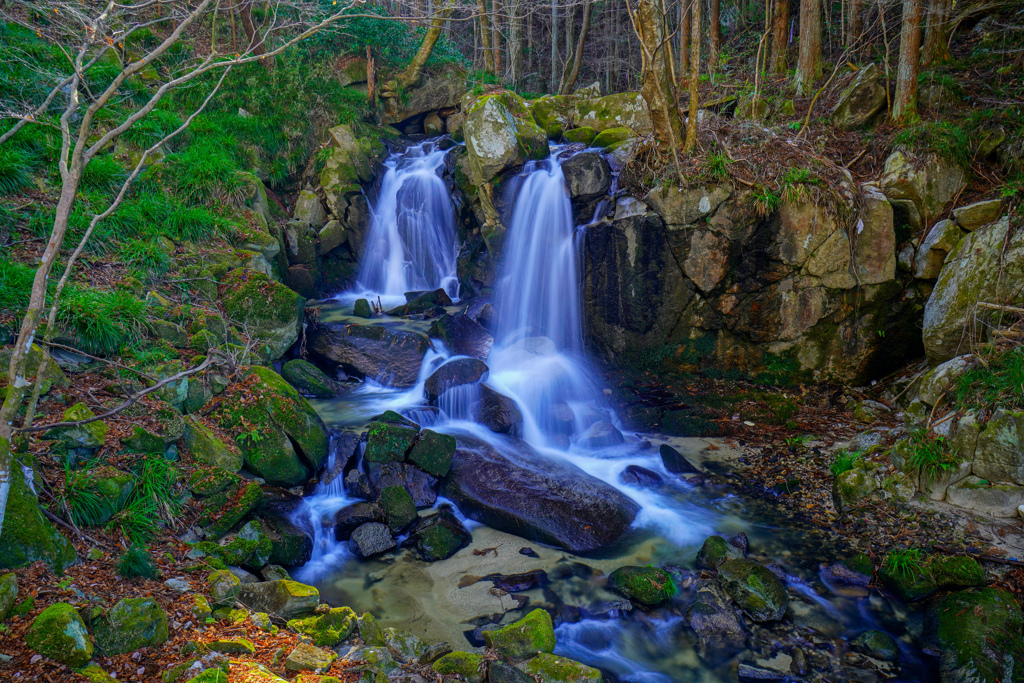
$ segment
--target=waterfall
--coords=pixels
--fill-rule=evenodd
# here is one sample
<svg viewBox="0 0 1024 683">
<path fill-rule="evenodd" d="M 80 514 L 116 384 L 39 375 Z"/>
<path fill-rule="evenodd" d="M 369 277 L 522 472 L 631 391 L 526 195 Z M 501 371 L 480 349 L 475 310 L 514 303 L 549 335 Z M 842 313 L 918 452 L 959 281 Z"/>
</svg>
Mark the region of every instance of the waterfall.
<svg viewBox="0 0 1024 683">
<path fill-rule="evenodd" d="M 382 180 L 379 198 L 371 210 L 371 223 L 362 258 L 358 286 L 368 294 L 404 300 L 405 292 L 443 288 L 454 300 L 458 294 L 456 267 L 457 248 L 455 230 L 455 217 L 450 194 L 440 174 L 446 154 L 434 141 L 428 141 L 391 155 L 385 163 L 387 169 Z"/>
</svg>

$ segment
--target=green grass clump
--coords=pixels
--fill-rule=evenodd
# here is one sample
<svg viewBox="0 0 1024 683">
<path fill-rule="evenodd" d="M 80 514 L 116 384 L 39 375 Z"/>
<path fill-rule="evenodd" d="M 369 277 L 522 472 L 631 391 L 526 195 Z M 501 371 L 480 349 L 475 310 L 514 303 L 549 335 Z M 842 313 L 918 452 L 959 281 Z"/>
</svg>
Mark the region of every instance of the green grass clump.
<svg viewBox="0 0 1024 683">
<path fill-rule="evenodd" d="M 107 525 L 107 529 L 118 529 L 132 542 L 138 544 L 149 542 L 158 533 L 161 520 L 171 525 L 181 510 L 181 503 L 174 490 L 177 479 L 177 468 L 161 455 L 145 455 L 138 460 L 132 472 L 136 478 L 136 485 L 130 498 L 124 508 L 113 517 Z"/>
<path fill-rule="evenodd" d="M 9 259 L 0 257 L 0 311 L 7 312 L 16 312 L 28 305 L 35 269 Z"/>
<path fill-rule="evenodd" d="M 891 550 L 886 556 L 883 562 L 883 571 L 893 576 L 904 578 L 908 578 L 920 573 L 923 568 L 924 556 L 920 550 L 915 548 Z"/>
<path fill-rule="evenodd" d="M 899 133 L 893 140 L 893 146 L 921 154 L 933 154 L 964 168 L 969 166 L 971 159 L 971 142 L 969 133 L 955 123 L 944 122 L 927 122 L 909 127 Z"/>
<path fill-rule="evenodd" d="M 146 548 L 141 546 L 133 545 L 120 558 L 117 569 L 117 574 L 124 578 L 140 578 L 155 579 L 159 576 L 159 572 Z"/>
<path fill-rule="evenodd" d="M 135 342 L 141 337 L 145 316 L 146 304 L 126 291 L 118 290 L 107 292 L 86 288 L 70 287 L 65 291 L 58 311 L 57 322 L 61 330 L 72 337 L 77 347 L 86 352 L 100 355 L 117 353 L 126 346 Z"/>
<path fill-rule="evenodd" d="M 839 449 L 834 454 L 830 469 L 833 477 L 837 477 L 844 473 L 853 469 L 856 461 L 863 456 L 863 451 L 858 451 L 850 452 L 844 449 Z"/>
<path fill-rule="evenodd" d="M 94 189 L 113 193 L 118 190 L 128 175 L 123 167 L 110 154 L 93 158 L 83 171 L 82 184 L 83 189 Z"/>
<path fill-rule="evenodd" d="M 125 243 L 120 251 L 124 263 L 146 271 L 151 278 L 159 278 L 167 273 L 171 264 L 171 257 L 161 244 L 151 240 L 139 239 L 132 239 Z"/>
<path fill-rule="evenodd" d="M 33 175 L 36 169 L 36 159 L 31 152 L 23 148 L 4 145 L 0 147 L 0 194 L 9 194 L 19 192 L 31 186 Z"/>
<path fill-rule="evenodd" d="M 920 468 L 929 483 L 933 481 L 936 475 L 956 466 L 955 452 L 943 436 L 936 436 L 924 429 L 912 431 L 908 440 L 908 451 L 910 455 L 911 464 L 916 468 Z"/>
<path fill-rule="evenodd" d="M 75 470 L 66 462 L 65 467 L 65 475 L 64 498 L 68 513 L 73 523 L 80 527 L 97 526 L 108 512 L 108 505 L 101 494 L 95 480 L 90 476 L 91 466 L 81 470 Z"/>
<path fill-rule="evenodd" d="M 1013 409 L 1024 408 L 1024 348 L 1016 347 L 1002 353 L 988 358 L 987 364 L 977 366 L 960 376 L 954 389 L 953 395 L 955 404 L 961 409 L 980 409 L 997 405 Z"/>
<path fill-rule="evenodd" d="M 756 212 L 762 217 L 766 217 L 777 211 L 781 207 L 782 197 L 771 189 L 763 186 L 759 186 L 751 194 Z"/>
</svg>

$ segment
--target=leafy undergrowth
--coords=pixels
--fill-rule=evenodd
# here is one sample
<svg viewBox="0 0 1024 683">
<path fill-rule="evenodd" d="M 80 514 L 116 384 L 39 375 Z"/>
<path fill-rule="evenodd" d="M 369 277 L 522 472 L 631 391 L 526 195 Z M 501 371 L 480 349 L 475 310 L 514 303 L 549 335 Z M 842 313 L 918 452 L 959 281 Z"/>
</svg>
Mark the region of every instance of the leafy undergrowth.
<svg viewBox="0 0 1024 683">
<path fill-rule="evenodd" d="M 959 378 L 954 390 L 954 402 L 959 409 L 983 409 L 995 406 L 1016 409 L 1024 407 L 1024 346 L 1017 346 L 1002 353 L 989 355 L 985 363 L 970 370 Z"/>
</svg>

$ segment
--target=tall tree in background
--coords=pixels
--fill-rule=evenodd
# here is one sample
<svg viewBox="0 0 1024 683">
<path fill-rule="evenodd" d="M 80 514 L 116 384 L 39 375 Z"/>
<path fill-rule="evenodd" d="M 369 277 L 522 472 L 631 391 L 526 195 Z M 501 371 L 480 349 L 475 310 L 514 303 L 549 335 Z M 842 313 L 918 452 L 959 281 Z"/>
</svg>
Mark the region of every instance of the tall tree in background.
<svg viewBox="0 0 1024 683">
<path fill-rule="evenodd" d="M 679 45 L 680 55 L 680 73 L 683 74 L 690 72 L 690 56 L 691 22 L 691 8 L 696 0 L 680 0 L 679 7 L 680 16 L 679 21 L 679 25 L 680 41 Z"/>
<path fill-rule="evenodd" d="M 710 72 L 715 72 L 718 68 L 721 44 L 720 0 L 710 0 L 710 10 L 708 19 L 709 25 L 709 36 L 708 67 Z"/>
<path fill-rule="evenodd" d="M 494 54 L 492 48 L 492 43 L 491 28 L 488 13 L 486 0 L 478 0 L 478 10 L 481 44 L 483 55 L 485 72 L 495 73 Z"/>
<path fill-rule="evenodd" d="M 896 87 L 892 107 L 892 120 L 896 123 L 904 124 L 917 118 L 917 89 L 920 57 L 922 0 L 904 0 L 903 7 L 902 25 Z"/>
<path fill-rule="evenodd" d="M 846 40 L 846 45 L 847 49 L 853 48 L 860 40 L 862 28 L 863 0 L 849 0 L 848 10 Z"/>
<path fill-rule="evenodd" d="M 800 40 L 798 63 L 795 83 L 797 94 L 803 96 L 809 95 L 813 88 L 814 82 L 822 75 L 821 0 L 801 0 L 800 9 Z"/>
<path fill-rule="evenodd" d="M 675 150 L 680 139 L 682 126 L 675 101 L 671 71 L 669 42 L 665 36 L 666 20 L 662 0 L 639 0 L 637 11 L 631 13 L 633 28 L 639 40 L 644 59 L 640 91 L 649 109 L 656 142 L 662 152 Z"/>
<path fill-rule="evenodd" d="M 502 59 L 503 54 L 502 47 L 502 35 L 500 25 L 501 16 L 500 9 L 500 0 L 491 0 L 491 41 L 493 72 L 496 75 L 501 76 L 503 72 Z"/>
<path fill-rule="evenodd" d="M 928 66 L 949 61 L 951 57 L 948 47 L 949 25 L 952 8 L 952 0 L 928 0 L 928 8 L 925 21 L 925 38 L 921 61 L 922 66 Z"/>
<path fill-rule="evenodd" d="M 777 74 L 785 74 L 788 67 L 789 26 L 790 18 L 790 0 L 774 0 L 774 6 L 772 14 L 772 41 L 770 62 L 772 71 Z"/>
<path fill-rule="evenodd" d="M 700 0 L 691 0 L 691 23 L 689 93 L 689 114 L 686 127 L 686 134 L 684 152 L 692 153 L 696 145 L 696 136 L 699 112 L 699 93 L 698 89 L 700 66 L 700 25 L 701 21 Z"/>
<path fill-rule="evenodd" d="M 593 6 L 593 2 L 589 0 L 584 7 L 582 24 L 574 52 L 571 58 L 567 57 L 558 92 L 561 95 L 568 95 L 577 81 L 582 63 L 584 48 L 590 27 Z"/>
<path fill-rule="evenodd" d="M 403 88 L 410 88 L 418 84 L 426 64 L 436 43 L 440 36 L 446 22 L 450 17 L 454 9 L 454 0 L 447 0 L 445 6 L 439 9 L 431 20 L 430 27 L 426 33 L 416 54 L 404 72 L 401 80 Z"/>
</svg>

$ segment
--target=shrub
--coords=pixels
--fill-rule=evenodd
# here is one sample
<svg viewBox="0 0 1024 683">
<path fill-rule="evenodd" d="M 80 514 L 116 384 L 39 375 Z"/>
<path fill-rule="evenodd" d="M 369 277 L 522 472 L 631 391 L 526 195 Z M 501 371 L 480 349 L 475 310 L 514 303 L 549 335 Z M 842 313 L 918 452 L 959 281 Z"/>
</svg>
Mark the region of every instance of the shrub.
<svg viewBox="0 0 1024 683">
<path fill-rule="evenodd" d="M 929 483 L 933 481 L 936 475 L 941 472 L 956 467 L 955 453 L 943 436 L 936 436 L 924 429 L 919 429 L 911 432 L 908 442 L 911 463 L 915 468 L 919 468 Z"/>
<path fill-rule="evenodd" d="M 954 389 L 954 401 L 959 409 L 979 409 L 996 405 L 1012 408 L 1024 408 L 1024 347 L 1016 347 L 1001 353 L 990 357 L 986 365 L 981 365 L 972 369 L 960 376 Z"/>
<path fill-rule="evenodd" d="M 58 312 L 57 322 L 61 330 L 72 336 L 80 349 L 87 352 L 101 355 L 118 353 L 125 346 L 136 341 L 141 334 L 146 304 L 122 289 L 109 292 L 68 287 L 65 291 Z"/>
<path fill-rule="evenodd" d="M 32 178 L 35 167 L 35 158 L 33 154 L 25 149 L 3 144 L 0 148 L 0 193 L 7 194 L 18 192 L 32 185 Z"/>
<path fill-rule="evenodd" d="M 895 577 L 908 578 L 921 572 L 923 568 L 923 563 L 924 557 L 921 551 L 915 548 L 901 549 L 888 551 L 883 563 L 883 570 L 890 575 Z"/>
</svg>

